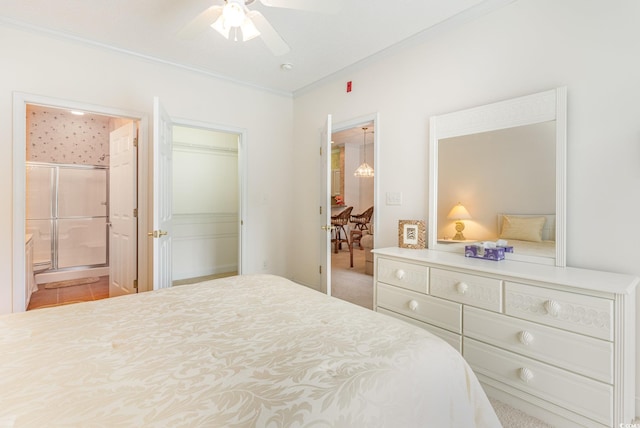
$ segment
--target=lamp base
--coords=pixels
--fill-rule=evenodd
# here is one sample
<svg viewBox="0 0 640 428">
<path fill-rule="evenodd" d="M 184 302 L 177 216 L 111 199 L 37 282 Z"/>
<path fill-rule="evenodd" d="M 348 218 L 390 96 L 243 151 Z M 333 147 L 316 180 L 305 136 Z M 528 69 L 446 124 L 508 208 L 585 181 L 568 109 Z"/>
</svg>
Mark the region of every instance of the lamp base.
<svg viewBox="0 0 640 428">
<path fill-rule="evenodd" d="M 461 221 L 456 221 L 455 228 L 456 232 L 457 232 L 453 239 L 454 240 L 458 241 L 462 241 L 466 240 L 466 239 L 462 233 L 465 227 L 464 223 Z"/>
</svg>

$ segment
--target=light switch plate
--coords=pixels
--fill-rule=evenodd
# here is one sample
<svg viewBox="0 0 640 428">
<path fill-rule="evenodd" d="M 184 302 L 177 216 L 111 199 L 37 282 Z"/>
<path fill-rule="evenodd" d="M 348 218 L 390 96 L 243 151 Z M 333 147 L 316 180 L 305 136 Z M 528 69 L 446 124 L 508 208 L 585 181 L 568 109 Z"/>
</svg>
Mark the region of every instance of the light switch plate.
<svg viewBox="0 0 640 428">
<path fill-rule="evenodd" d="M 386 204 L 389 205 L 402 205 L 402 193 L 400 192 L 387 192 L 386 195 Z"/>
</svg>

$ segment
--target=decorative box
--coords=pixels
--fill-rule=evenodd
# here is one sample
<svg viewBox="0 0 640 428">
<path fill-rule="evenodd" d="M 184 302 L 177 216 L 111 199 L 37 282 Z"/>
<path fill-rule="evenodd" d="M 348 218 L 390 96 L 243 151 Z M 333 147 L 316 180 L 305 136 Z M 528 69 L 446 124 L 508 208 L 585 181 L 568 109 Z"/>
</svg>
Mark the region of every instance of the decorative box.
<svg viewBox="0 0 640 428">
<path fill-rule="evenodd" d="M 501 248 L 505 250 L 503 251 L 506 253 L 513 253 L 513 246 L 497 246 L 497 248 Z"/>
<path fill-rule="evenodd" d="M 489 248 L 485 248 L 481 246 L 477 245 L 466 245 L 465 248 L 465 257 L 469 257 L 478 258 L 497 261 L 505 258 L 505 247 Z"/>
</svg>

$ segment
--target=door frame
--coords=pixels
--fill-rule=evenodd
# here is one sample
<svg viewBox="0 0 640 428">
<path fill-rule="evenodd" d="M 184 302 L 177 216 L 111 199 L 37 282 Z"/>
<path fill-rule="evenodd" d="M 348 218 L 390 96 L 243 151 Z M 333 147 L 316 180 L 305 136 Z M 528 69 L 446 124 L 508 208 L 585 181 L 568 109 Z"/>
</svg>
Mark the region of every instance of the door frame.
<svg viewBox="0 0 640 428">
<path fill-rule="evenodd" d="M 248 206 L 247 193 L 247 176 L 248 166 L 247 159 L 248 149 L 247 144 L 248 140 L 247 135 L 247 129 L 182 118 L 172 118 L 172 125 L 177 126 L 195 128 L 216 132 L 220 132 L 237 135 L 238 137 L 238 199 L 239 203 L 238 212 L 239 217 L 238 220 L 238 275 L 245 273 L 243 269 L 247 244 L 246 246 L 247 234 L 244 232 L 246 224 L 246 207 Z"/>
<path fill-rule="evenodd" d="M 22 312 L 26 311 L 24 298 L 25 270 L 25 241 L 26 205 L 26 105 L 33 104 L 63 109 L 80 110 L 108 116 L 126 118 L 139 122 L 137 179 L 138 183 L 138 232 L 137 236 L 138 244 L 138 275 L 139 291 L 147 291 L 150 283 L 146 270 L 139 267 L 148 265 L 148 253 L 146 243 L 146 225 L 148 213 L 147 192 L 149 183 L 148 174 L 148 116 L 138 112 L 63 99 L 20 92 L 13 92 L 13 222 L 12 251 L 13 255 L 12 272 L 12 312 Z"/>
<path fill-rule="evenodd" d="M 379 154 L 380 138 L 379 140 L 380 126 L 379 112 L 375 112 L 347 120 L 331 124 L 331 133 L 337 132 L 358 127 L 366 123 L 373 122 L 374 166 L 375 173 L 373 178 L 374 182 L 374 190 L 373 192 L 374 198 L 373 229 L 375 234 L 378 229 L 379 219 L 379 203 L 381 200 L 379 192 L 380 174 L 382 168 Z M 321 255 L 321 265 L 323 265 L 331 267 L 330 261 L 331 259 L 331 244 L 325 253 Z M 327 294 L 331 295 L 331 275 L 328 276 Z M 331 189 L 326 189 L 327 194 L 321 196 L 329 200 Z M 375 238 L 374 240 L 374 249 L 375 247 Z"/>
</svg>

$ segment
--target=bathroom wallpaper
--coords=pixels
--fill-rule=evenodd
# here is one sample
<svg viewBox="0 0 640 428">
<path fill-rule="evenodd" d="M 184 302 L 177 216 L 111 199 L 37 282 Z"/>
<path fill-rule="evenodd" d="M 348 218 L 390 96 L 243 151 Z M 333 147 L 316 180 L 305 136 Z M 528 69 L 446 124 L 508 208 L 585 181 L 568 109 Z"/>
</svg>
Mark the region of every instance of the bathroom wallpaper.
<svg viewBox="0 0 640 428">
<path fill-rule="evenodd" d="M 77 116 L 66 110 L 33 105 L 27 105 L 27 161 L 70 164 L 94 165 L 109 166 L 109 135 L 111 118 L 93 114 L 87 114 L 83 116 Z"/>
</svg>

